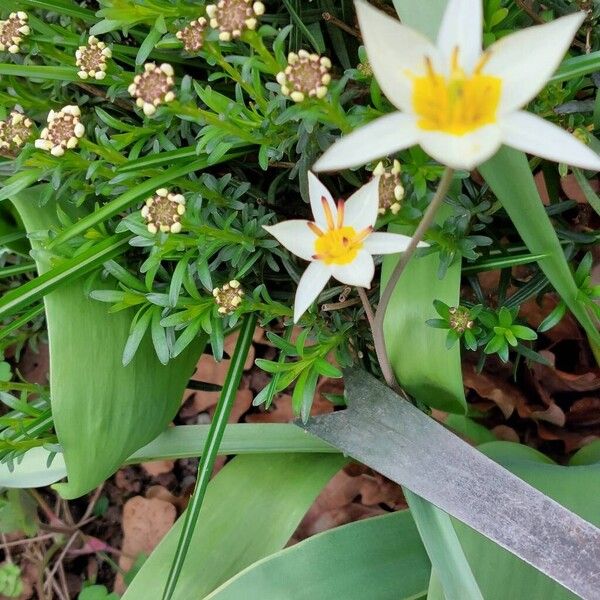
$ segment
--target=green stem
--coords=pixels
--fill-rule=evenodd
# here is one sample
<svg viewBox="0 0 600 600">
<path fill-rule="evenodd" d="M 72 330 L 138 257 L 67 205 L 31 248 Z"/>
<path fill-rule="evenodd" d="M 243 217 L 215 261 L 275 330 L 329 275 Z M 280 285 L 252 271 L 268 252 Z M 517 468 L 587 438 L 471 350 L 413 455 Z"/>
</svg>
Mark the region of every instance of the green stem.
<svg viewBox="0 0 600 600">
<path fill-rule="evenodd" d="M 454 173 L 453 169 L 446 167 L 434 196 L 416 230 L 409 245 L 397 264 L 385 288 L 376 311 L 374 321 L 373 336 L 378 360 L 380 364 L 384 378 L 387 384 L 396 391 L 400 391 L 386 352 L 383 328 L 384 319 L 391 297 L 402 274 L 417 249 L 418 245 L 423 239 L 427 231 L 434 221 L 435 217 L 447 194 L 453 178 Z"/>
<path fill-rule="evenodd" d="M 249 31 L 244 32 L 244 39 L 257 53 L 262 59 L 269 72 L 273 75 L 276 75 L 281 69 L 280 65 L 265 45 L 260 35 L 255 31 Z"/>
<path fill-rule="evenodd" d="M 245 317 L 222 391 L 210 428 L 200 463 L 195 490 L 185 515 L 183 526 L 176 551 L 162 596 L 163 600 L 170 600 L 173 596 L 187 553 L 200 512 L 222 438 L 237 392 L 257 321 L 257 316 L 253 314 Z"/>
<path fill-rule="evenodd" d="M 232 80 L 239 84 L 242 89 L 244 89 L 251 99 L 258 103 L 263 111 L 266 110 L 266 101 L 262 98 L 259 97 L 254 87 L 244 80 L 240 72 L 226 60 L 221 51 L 219 46 L 214 44 L 207 44 L 206 49 L 215 58 L 219 65 L 229 76 Z"/>
</svg>

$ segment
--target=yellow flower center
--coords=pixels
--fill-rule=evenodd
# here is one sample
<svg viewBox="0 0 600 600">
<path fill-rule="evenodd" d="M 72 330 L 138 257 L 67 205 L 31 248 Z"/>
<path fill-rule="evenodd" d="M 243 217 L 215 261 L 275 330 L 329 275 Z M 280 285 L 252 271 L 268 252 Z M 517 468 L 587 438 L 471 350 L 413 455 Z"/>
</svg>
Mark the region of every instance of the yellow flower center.
<svg viewBox="0 0 600 600">
<path fill-rule="evenodd" d="M 502 82 L 500 78 L 485 74 L 481 72 L 490 54 L 484 54 L 471 75 L 467 75 L 459 65 L 458 56 L 458 48 L 456 48 L 452 60 L 452 67 L 450 75 L 446 76 L 435 71 L 429 58 L 425 59 L 427 73 L 423 76 L 413 76 L 413 108 L 418 117 L 418 126 L 422 129 L 430 131 L 439 131 L 455 135 L 462 135 L 496 122 Z"/>
<path fill-rule="evenodd" d="M 344 226 L 344 204 L 342 200 L 338 202 L 337 220 L 334 219 L 330 206 L 326 199 L 322 198 L 322 202 L 327 224 L 326 231 L 321 230 L 315 223 L 309 222 L 308 226 L 315 233 L 317 237 L 314 243 L 315 252 L 313 259 L 322 261 L 328 265 L 347 265 L 356 259 L 358 252 L 362 249 L 365 238 L 372 232 L 373 228 L 368 227 L 358 233 L 353 226 Z"/>
</svg>

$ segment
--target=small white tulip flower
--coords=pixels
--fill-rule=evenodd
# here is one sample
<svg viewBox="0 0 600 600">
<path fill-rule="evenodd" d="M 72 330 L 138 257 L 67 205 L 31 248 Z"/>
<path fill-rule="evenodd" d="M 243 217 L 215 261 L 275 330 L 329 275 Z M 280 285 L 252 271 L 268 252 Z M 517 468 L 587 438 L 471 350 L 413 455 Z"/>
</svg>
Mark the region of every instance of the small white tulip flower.
<svg viewBox="0 0 600 600">
<path fill-rule="evenodd" d="M 331 277 L 347 285 L 369 288 L 374 275 L 375 268 L 372 256 L 403 252 L 411 242 L 411 238 L 400 234 L 373 231 L 379 208 L 379 177 L 374 177 L 370 182 L 359 189 L 345 202 L 341 200 L 336 205 L 331 194 L 313 173 L 309 173 L 309 195 L 314 221 L 300 220 L 289 220 L 273 226 L 265 226 L 266 230 L 291 252 L 310 263 L 300 280 L 295 298 L 294 309 L 294 323 L 298 320 L 316 299 Z M 420 243 L 422 247 L 428 244 Z"/>
<path fill-rule="evenodd" d="M 314 167 L 317 171 L 338 170 L 360 165 L 418 144 L 434 159 L 452 168 L 470 170 L 489 159 L 504 144 L 544 158 L 591 170 L 600 170 L 600 157 L 571 134 L 533 114 L 519 110 L 535 97 L 554 73 L 585 17 L 585 12 L 578 12 L 539 26 L 530 27 L 503 38 L 482 52 L 482 0 L 450 0 L 443 18 L 436 43 L 361 0 L 355 2 L 366 51 L 375 76 L 388 99 L 401 111 L 384 116 L 344 137 L 327 150 Z"/>
</svg>

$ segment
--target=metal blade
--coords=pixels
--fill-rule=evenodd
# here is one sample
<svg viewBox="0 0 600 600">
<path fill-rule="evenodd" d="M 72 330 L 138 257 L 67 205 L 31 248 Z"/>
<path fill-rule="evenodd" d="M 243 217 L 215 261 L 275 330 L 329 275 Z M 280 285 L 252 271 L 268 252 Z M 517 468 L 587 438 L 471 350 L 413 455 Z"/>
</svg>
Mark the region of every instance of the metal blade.
<svg viewBox="0 0 600 600">
<path fill-rule="evenodd" d="M 600 600 L 600 530 L 537 490 L 460 439 L 366 372 L 355 369 L 346 371 L 344 376 L 350 404 L 347 410 L 310 419 L 304 428 L 340 450 L 414 492 L 530 564 L 585 600 Z"/>
</svg>

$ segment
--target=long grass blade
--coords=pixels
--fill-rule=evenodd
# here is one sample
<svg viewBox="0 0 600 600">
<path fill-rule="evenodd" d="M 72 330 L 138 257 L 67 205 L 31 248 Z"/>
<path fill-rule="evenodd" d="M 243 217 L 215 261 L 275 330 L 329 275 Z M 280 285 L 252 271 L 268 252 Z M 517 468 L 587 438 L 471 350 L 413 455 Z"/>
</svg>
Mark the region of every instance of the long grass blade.
<svg viewBox="0 0 600 600">
<path fill-rule="evenodd" d="M 240 330 L 239 336 L 219 401 L 209 431 L 199 469 L 195 490 L 187 510 L 175 556 L 168 575 L 163 594 L 163 600 L 170 600 L 173 596 L 192 538 L 204 499 L 217 454 L 223 435 L 237 392 L 257 321 L 256 315 L 249 315 L 245 319 Z"/>
</svg>

